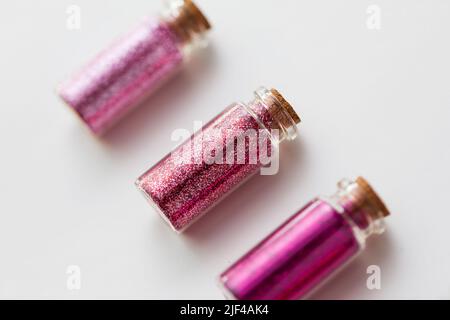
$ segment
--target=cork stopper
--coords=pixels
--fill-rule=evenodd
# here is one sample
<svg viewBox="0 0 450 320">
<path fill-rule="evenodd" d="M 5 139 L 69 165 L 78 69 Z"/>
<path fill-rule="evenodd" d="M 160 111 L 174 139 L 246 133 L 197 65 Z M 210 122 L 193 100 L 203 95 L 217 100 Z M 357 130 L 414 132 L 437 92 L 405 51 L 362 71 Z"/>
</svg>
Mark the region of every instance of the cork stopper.
<svg viewBox="0 0 450 320">
<path fill-rule="evenodd" d="M 262 88 L 256 92 L 259 97 L 264 101 L 270 115 L 273 120 L 271 127 L 273 129 L 277 129 L 282 131 L 283 137 L 285 137 L 289 140 L 293 140 L 297 135 L 296 125 L 300 122 L 300 118 L 294 110 L 290 103 L 286 101 L 282 95 L 275 89 L 268 90 L 264 88 Z"/>
<path fill-rule="evenodd" d="M 375 211 L 382 214 L 383 217 L 386 217 L 390 215 L 390 213 L 386 206 L 378 195 L 375 191 L 366 180 L 362 177 L 358 177 L 356 180 L 357 185 L 359 186 L 362 192 L 364 197 L 364 202 L 371 208 Z"/>
<path fill-rule="evenodd" d="M 282 96 L 278 90 L 272 88 L 270 91 L 271 93 L 274 97 L 279 103 L 285 112 L 287 112 L 294 122 L 295 124 L 299 124 L 301 121 L 300 117 L 298 115 L 295 111 L 290 103 Z"/>
<path fill-rule="evenodd" d="M 364 178 L 359 177 L 353 182 L 348 182 L 344 181 L 343 187 L 349 186 L 346 189 L 347 195 L 350 196 L 355 207 L 363 209 L 373 221 L 377 221 L 382 218 L 386 217 L 390 214 L 389 211 L 379 196 Z"/>
<path fill-rule="evenodd" d="M 175 6 L 172 10 L 168 21 L 169 25 L 176 34 L 181 42 L 185 44 L 189 43 L 196 37 L 211 29 L 211 25 L 207 19 L 198 7 L 190 0 L 181 0 L 175 2 Z"/>
</svg>

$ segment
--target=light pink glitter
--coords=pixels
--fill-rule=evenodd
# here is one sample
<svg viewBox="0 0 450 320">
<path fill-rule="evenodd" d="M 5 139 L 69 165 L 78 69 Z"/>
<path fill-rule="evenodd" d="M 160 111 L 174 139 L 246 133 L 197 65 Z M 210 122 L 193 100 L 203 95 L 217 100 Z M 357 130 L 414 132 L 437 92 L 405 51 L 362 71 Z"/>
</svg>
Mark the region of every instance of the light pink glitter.
<svg viewBox="0 0 450 320">
<path fill-rule="evenodd" d="M 165 22 L 149 18 L 144 21 L 134 30 L 119 40 L 99 55 L 81 71 L 62 85 L 59 92 L 63 100 L 74 109 L 94 133 L 101 134 L 115 123 L 134 107 L 151 94 L 166 79 L 174 72 L 184 59 L 176 36 Z"/>
</svg>

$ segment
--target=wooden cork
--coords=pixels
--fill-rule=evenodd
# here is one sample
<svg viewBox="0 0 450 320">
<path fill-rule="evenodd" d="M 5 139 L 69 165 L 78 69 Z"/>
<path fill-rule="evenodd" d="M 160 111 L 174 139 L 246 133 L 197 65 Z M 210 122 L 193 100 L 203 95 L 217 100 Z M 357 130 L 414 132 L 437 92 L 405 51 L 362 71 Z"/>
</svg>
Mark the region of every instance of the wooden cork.
<svg viewBox="0 0 450 320">
<path fill-rule="evenodd" d="M 182 5 L 179 10 L 178 14 L 168 23 L 177 35 L 181 42 L 185 43 L 189 43 L 193 39 L 194 35 L 198 35 L 209 30 L 211 27 L 210 23 L 198 7 L 190 0 L 184 0 Z"/>
<path fill-rule="evenodd" d="M 287 112 L 294 122 L 295 124 L 299 124 L 301 121 L 300 117 L 298 115 L 295 111 L 290 103 L 286 101 L 284 97 L 277 90 L 272 88 L 270 91 L 271 93 L 276 99 L 279 103 L 283 109 L 283 110 Z"/>
<path fill-rule="evenodd" d="M 290 103 L 286 101 L 282 95 L 275 89 L 270 89 L 272 90 L 267 91 L 268 95 L 266 102 L 267 108 L 268 106 L 268 111 L 273 119 L 272 128 L 281 130 L 285 133 L 289 131 L 299 123 L 300 123 L 300 118 L 293 108 Z"/>
<path fill-rule="evenodd" d="M 206 31 L 212 28 L 208 20 L 199 8 L 190 0 L 185 0 L 185 7 L 187 11 L 191 14 L 193 18 L 196 22 L 196 26 L 198 27 L 199 31 Z"/>
<path fill-rule="evenodd" d="M 362 205 L 364 205 L 372 209 L 371 211 L 377 214 L 381 212 L 384 218 L 390 215 L 390 213 L 386 206 L 378 195 L 366 180 L 362 177 L 357 177 L 356 182 L 360 188 L 360 192 L 358 192 L 358 198 L 362 201 Z"/>
</svg>

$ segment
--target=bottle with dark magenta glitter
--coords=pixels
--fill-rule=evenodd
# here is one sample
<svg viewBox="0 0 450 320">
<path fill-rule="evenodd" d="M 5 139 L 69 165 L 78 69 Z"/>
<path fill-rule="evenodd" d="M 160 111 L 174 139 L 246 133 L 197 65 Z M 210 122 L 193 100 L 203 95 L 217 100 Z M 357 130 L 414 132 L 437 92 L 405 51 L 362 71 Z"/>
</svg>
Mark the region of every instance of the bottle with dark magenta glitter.
<svg viewBox="0 0 450 320">
<path fill-rule="evenodd" d="M 227 298 L 242 300 L 291 300 L 305 298 L 316 288 L 332 276 L 360 252 L 364 249 L 366 239 L 373 234 L 380 234 L 384 232 L 384 218 L 389 215 L 389 211 L 378 196 L 365 179 L 359 177 L 354 181 L 344 180 L 339 183 L 337 193 L 331 197 L 315 199 L 295 214 L 242 258 L 220 276 L 220 282 Z"/>
<path fill-rule="evenodd" d="M 116 41 L 107 49 L 102 52 L 79 72 L 62 84 L 59 90 L 60 97 L 73 109 L 95 134 L 102 134 L 158 88 L 177 71 L 195 47 L 199 47 L 205 43 L 203 35 L 210 29 L 210 25 L 206 18 L 191 0 L 174 0 L 169 3 L 169 9 L 159 18 L 146 18 L 135 29 Z"/>
<path fill-rule="evenodd" d="M 256 173 L 268 168 L 280 142 L 284 140 L 293 140 L 297 135 L 296 125 L 300 122 L 300 118 L 291 106 L 277 90 L 261 88 L 256 91 L 254 100 L 246 104 L 242 103 L 235 103 L 227 108 L 181 145 L 145 173 L 137 180 L 136 184 L 156 210 L 172 227 L 175 231 L 180 232 L 214 206 L 243 182 Z"/>
</svg>

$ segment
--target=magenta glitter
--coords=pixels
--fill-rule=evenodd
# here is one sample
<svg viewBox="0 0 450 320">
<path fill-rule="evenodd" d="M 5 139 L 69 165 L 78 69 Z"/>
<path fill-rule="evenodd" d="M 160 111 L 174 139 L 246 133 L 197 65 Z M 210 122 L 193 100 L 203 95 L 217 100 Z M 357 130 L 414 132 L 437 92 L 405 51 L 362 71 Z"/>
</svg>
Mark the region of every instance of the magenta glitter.
<svg viewBox="0 0 450 320">
<path fill-rule="evenodd" d="M 259 156 L 259 146 L 252 146 L 251 142 L 247 142 L 244 149 L 245 155 L 244 163 L 238 163 L 237 147 L 231 148 L 235 159 L 234 163 L 226 162 L 226 156 L 230 142 L 226 139 L 227 134 L 235 137 L 243 136 L 250 129 L 254 129 L 259 137 L 262 127 L 266 130 L 275 126 L 274 119 L 267 107 L 262 101 L 257 100 L 246 107 L 240 103 L 232 105 L 205 126 L 200 133 L 195 134 L 186 142 L 164 158 L 139 178 L 137 184 L 156 209 L 176 231 L 181 231 L 214 206 L 238 185 L 259 171 L 262 165 Z M 204 150 L 222 150 L 223 163 L 210 163 L 204 159 L 195 160 L 203 154 Z M 250 160 L 249 150 L 254 149 L 258 150 L 258 156 L 253 164 Z M 182 159 L 186 159 L 185 149 L 189 144 L 190 152 L 187 158 L 191 161 L 182 163 Z M 267 155 L 270 156 L 272 149 L 268 138 Z M 218 130 L 226 134 L 217 135 Z"/>
<path fill-rule="evenodd" d="M 355 183 L 351 183 L 336 197 L 331 200 L 316 199 L 303 208 L 221 275 L 220 280 L 227 297 L 242 300 L 290 300 L 304 298 L 315 288 L 322 283 L 360 252 L 364 245 L 365 239 L 373 233 L 380 233 L 384 230 L 380 222 L 389 213 L 371 198 L 374 193 L 367 194 L 368 190 L 363 190 Z M 358 225 L 355 221 L 360 221 L 365 221 Z M 348 205 L 345 209 L 341 205 Z"/>
<path fill-rule="evenodd" d="M 296 299 L 303 296 L 330 274 L 334 269 L 346 261 L 358 251 L 359 246 L 350 227 L 339 213 L 327 203 L 320 201 L 315 201 L 299 212 L 248 254 L 222 276 L 228 289 L 236 299 L 253 300 Z"/>
<path fill-rule="evenodd" d="M 156 89 L 164 79 L 168 78 L 182 62 L 183 58 L 182 53 L 178 47 L 175 36 L 165 23 L 156 20 L 148 19 L 138 27 L 92 61 L 89 65 L 63 85 L 60 90 L 60 97 L 75 110 L 91 129 L 96 134 L 102 133 Z"/>
</svg>

